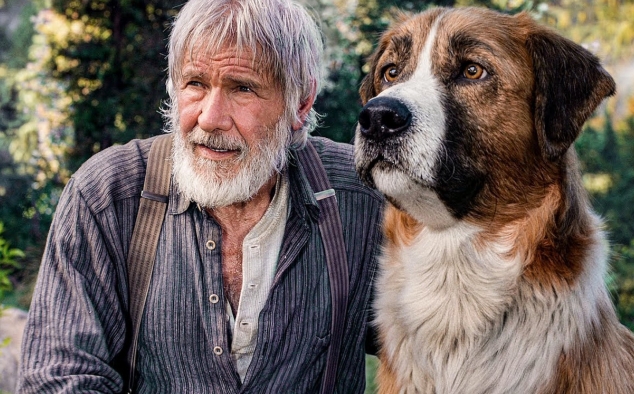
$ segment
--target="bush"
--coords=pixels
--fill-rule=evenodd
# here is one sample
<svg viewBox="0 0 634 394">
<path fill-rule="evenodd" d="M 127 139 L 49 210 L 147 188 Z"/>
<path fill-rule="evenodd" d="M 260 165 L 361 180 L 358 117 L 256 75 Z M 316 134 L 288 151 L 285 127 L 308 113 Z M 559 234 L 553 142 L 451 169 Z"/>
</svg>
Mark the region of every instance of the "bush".
<svg viewBox="0 0 634 394">
<path fill-rule="evenodd" d="M 12 283 L 9 276 L 14 270 L 20 266 L 17 260 L 25 256 L 21 250 L 15 248 L 11 248 L 9 243 L 4 238 L 2 235 L 4 231 L 4 224 L 0 221 L 0 306 L 5 294 L 13 288 Z"/>
</svg>

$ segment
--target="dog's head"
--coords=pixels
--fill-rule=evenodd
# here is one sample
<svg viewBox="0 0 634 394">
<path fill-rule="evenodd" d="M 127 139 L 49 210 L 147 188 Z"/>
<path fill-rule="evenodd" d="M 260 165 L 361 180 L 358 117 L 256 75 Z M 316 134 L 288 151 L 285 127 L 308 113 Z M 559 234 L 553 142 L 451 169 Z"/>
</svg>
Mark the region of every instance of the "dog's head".
<svg viewBox="0 0 634 394">
<path fill-rule="evenodd" d="M 511 16 L 479 8 L 450 9 L 436 8 L 402 21 L 384 34 L 371 60 L 371 70 L 361 85 L 360 92 L 364 105 L 357 128 L 355 160 L 361 178 L 384 193 L 393 204 L 426 225 L 444 227 L 463 219 L 487 220 L 496 217 L 512 216 L 538 201 L 548 187 L 563 180 L 570 157 L 568 153 L 584 122 L 605 97 L 615 93 L 615 83 L 600 65 L 598 59 L 580 46 L 537 24 L 526 14 Z"/>
</svg>

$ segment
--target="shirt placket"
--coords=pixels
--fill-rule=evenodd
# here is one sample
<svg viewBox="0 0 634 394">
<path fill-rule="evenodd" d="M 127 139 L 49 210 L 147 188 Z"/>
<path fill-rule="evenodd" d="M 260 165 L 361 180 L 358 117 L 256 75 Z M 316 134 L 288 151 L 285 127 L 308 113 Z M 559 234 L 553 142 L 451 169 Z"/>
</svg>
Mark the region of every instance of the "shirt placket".
<svg viewBox="0 0 634 394">
<path fill-rule="evenodd" d="M 221 244 L 222 232 L 213 219 L 203 212 L 203 218 L 198 234 L 199 247 L 204 275 L 203 292 L 202 299 L 206 300 L 207 307 L 202 309 L 209 311 L 206 330 L 211 346 L 209 357 L 213 357 L 221 367 L 227 379 L 235 382 L 236 372 L 231 359 L 231 347 L 228 335 L 228 326 L 222 282 L 221 251 Z"/>
<path fill-rule="evenodd" d="M 244 376 L 249 365 L 255 347 L 254 334 L 257 329 L 257 321 L 259 308 L 257 304 L 267 296 L 260 294 L 262 287 L 259 282 L 259 278 L 262 278 L 263 270 L 262 258 L 260 252 L 261 248 L 259 244 L 249 244 L 244 246 L 244 252 L 249 254 L 247 258 L 243 260 L 250 266 L 243 268 L 244 275 L 243 279 L 245 282 L 243 285 L 240 304 L 236 315 L 235 324 L 233 331 L 232 345 L 232 353 L 235 360 L 238 371 Z"/>
</svg>

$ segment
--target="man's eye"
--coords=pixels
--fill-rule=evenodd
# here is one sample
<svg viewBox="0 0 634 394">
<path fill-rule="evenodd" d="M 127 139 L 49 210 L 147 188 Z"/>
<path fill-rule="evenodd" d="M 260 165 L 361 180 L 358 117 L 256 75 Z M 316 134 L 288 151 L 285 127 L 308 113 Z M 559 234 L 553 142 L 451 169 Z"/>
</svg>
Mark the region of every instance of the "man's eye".
<svg viewBox="0 0 634 394">
<path fill-rule="evenodd" d="M 239 86 L 238 89 L 240 92 L 244 92 L 249 93 L 247 92 L 252 92 L 252 89 L 250 87 L 246 86 Z"/>
<path fill-rule="evenodd" d="M 186 84 L 186 86 L 201 87 L 202 87 L 202 83 L 198 81 L 192 80 L 193 81 L 188 81 Z"/>
</svg>

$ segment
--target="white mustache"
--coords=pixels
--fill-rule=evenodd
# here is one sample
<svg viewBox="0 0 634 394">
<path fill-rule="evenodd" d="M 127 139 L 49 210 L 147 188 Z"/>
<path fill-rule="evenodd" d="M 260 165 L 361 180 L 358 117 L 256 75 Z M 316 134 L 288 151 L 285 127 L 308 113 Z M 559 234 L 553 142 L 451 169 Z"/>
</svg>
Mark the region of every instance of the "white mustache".
<svg viewBox="0 0 634 394">
<path fill-rule="evenodd" d="M 196 126 L 186 137 L 187 141 L 191 144 L 201 145 L 216 151 L 237 151 L 241 153 L 245 153 L 248 152 L 249 148 L 246 142 L 241 138 L 233 136 L 228 136 L 222 133 L 206 132 Z"/>
</svg>

